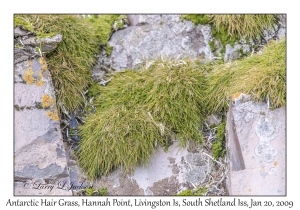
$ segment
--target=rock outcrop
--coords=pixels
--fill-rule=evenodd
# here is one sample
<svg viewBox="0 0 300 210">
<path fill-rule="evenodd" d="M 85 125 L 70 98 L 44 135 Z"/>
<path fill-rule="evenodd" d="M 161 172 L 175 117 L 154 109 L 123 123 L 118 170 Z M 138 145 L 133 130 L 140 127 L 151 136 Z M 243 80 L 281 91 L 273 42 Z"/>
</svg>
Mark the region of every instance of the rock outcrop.
<svg viewBox="0 0 300 210">
<path fill-rule="evenodd" d="M 58 113 L 55 101 L 55 96 L 50 74 L 46 61 L 37 51 L 36 46 L 42 46 L 42 50 L 53 50 L 61 39 L 61 35 L 40 40 L 33 36 L 31 33 L 16 27 L 15 32 L 15 41 L 24 43 L 19 49 L 15 49 L 14 83 L 14 128 L 15 132 L 14 139 L 14 167 L 15 195 L 71 195 L 71 191 L 65 187 L 70 185 L 69 174 L 60 126 Z"/>
<path fill-rule="evenodd" d="M 230 161 L 227 183 L 227 188 L 230 195 L 286 195 L 286 162 L 285 158 L 286 152 L 286 145 L 285 108 L 271 110 L 266 103 L 258 103 L 251 101 L 250 97 L 240 93 L 238 97 L 233 99 L 232 109 L 229 109 L 227 120 L 227 143 L 229 150 L 227 154 Z M 244 165 L 244 167 L 239 166 Z"/>
</svg>

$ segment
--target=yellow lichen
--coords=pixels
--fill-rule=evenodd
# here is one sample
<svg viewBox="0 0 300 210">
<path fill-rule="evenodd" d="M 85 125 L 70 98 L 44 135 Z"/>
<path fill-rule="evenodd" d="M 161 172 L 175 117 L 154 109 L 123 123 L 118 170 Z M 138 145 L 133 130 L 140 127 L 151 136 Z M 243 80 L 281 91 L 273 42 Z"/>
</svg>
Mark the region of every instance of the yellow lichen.
<svg viewBox="0 0 300 210">
<path fill-rule="evenodd" d="M 50 107 L 54 107 L 55 101 L 54 103 L 54 99 L 50 96 L 45 94 L 43 94 L 42 99 L 42 107 L 45 108 Z"/>
<path fill-rule="evenodd" d="M 273 164 L 275 165 L 273 166 L 277 166 L 278 164 L 278 162 L 276 160 Z"/>
<path fill-rule="evenodd" d="M 41 56 L 39 60 L 40 64 L 42 64 L 42 65 L 46 64 L 45 59 L 42 57 Z"/>
<path fill-rule="evenodd" d="M 238 92 L 232 96 L 232 101 L 233 101 L 241 95 L 242 94 Z"/>
<path fill-rule="evenodd" d="M 30 67 L 32 63 L 31 62 L 29 59 L 27 62 L 29 67 Z"/>
<path fill-rule="evenodd" d="M 42 67 L 43 70 L 47 70 L 47 64 L 44 64 Z"/>
<path fill-rule="evenodd" d="M 34 73 L 30 67 L 29 69 L 27 69 L 24 75 L 24 80 L 29 84 L 34 84 L 35 80 L 35 78 L 33 76 Z"/>
<path fill-rule="evenodd" d="M 43 70 L 40 70 L 39 72 L 40 80 L 36 82 L 37 87 L 38 86 L 42 86 L 44 84 L 43 77 L 43 73 L 42 75 Z"/>
<path fill-rule="evenodd" d="M 58 113 L 57 114 L 57 109 L 55 109 L 54 112 L 51 112 L 49 109 L 46 113 L 46 114 L 50 119 L 55 120 L 59 120 Z"/>
</svg>

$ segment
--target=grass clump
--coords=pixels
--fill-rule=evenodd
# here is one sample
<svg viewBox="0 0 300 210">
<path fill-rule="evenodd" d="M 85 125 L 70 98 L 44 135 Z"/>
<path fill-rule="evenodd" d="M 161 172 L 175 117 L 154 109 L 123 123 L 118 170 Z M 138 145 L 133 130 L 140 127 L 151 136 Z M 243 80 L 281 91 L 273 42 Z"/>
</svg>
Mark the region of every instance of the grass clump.
<svg viewBox="0 0 300 210">
<path fill-rule="evenodd" d="M 204 96 L 204 90 L 206 87 L 206 82 L 205 71 L 199 66 L 190 61 L 174 63 L 168 61 L 163 63 L 158 62 L 151 65 L 146 73 L 145 73 L 149 78 L 144 86 L 146 90 L 147 96 L 144 102 L 147 105 L 148 109 L 157 121 L 161 122 L 165 125 L 172 131 L 176 133 L 180 140 L 180 145 L 185 146 L 191 140 L 200 143 L 202 139 L 201 128 L 202 120 L 204 114 L 202 104 Z"/>
<path fill-rule="evenodd" d="M 213 22 L 217 31 L 222 31 L 225 29 L 229 35 L 233 37 L 237 37 L 239 39 L 243 38 L 245 35 L 246 37 L 255 39 L 257 36 L 262 35 L 263 31 L 266 29 L 272 28 L 276 22 L 275 15 L 257 14 L 239 14 L 223 15 L 219 15 L 215 14 L 208 16 L 211 18 L 211 22 Z"/>
<path fill-rule="evenodd" d="M 99 110 L 93 115 L 89 117 L 86 123 L 81 130 L 82 139 L 80 144 L 79 155 L 79 161 L 82 168 L 86 171 L 89 178 L 94 179 L 101 175 L 106 175 L 111 171 L 121 166 L 127 172 L 131 172 L 136 165 L 146 163 L 149 159 L 154 149 L 156 142 L 161 143 L 165 140 L 161 133 L 159 125 L 148 115 L 146 110 L 142 107 L 137 107 L 128 109 L 124 106 L 114 106 L 104 111 Z"/>
<path fill-rule="evenodd" d="M 63 36 L 63 40 L 54 51 L 47 56 L 47 60 L 52 74 L 53 82 L 55 89 L 58 90 L 57 95 L 58 104 L 64 106 L 68 111 L 75 110 L 84 105 L 84 101 L 83 94 L 90 84 L 91 80 L 91 74 L 90 69 L 95 61 L 95 55 L 99 50 L 98 40 L 93 31 L 93 27 L 85 23 L 82 19 L 77 16 L 71 15 L 51 15 L 53 16 L 45 17 L 41 16 L 43 23 L 44 30 L 53 31 Z"/>
<path fill-rule="evenodd" d="M 253 99 L 257 101 L 269 100 L 271 108 L 278 108 L 286 105 L 286 39 L 281 40 L 268 43 L 260 54 L 254 54 L 253 56 L 227 64 L 218 65 L 210 72 L 210 76 L 208 78 L 208 85 L 206 91 L 206 96 L 205 100 L 208 114 L 224 111 L 228 107 L 227 103 L 229 98 L 236 93 L 241 92 L 252 96 Z"/>
<path fill-rule="evenodd" d="M 81 127 L 81 133 L 82 139 L 80 144 L 79 157 L 79 162 L 81 166 L 87 173 L 90 179 L 94 179 L 101 175 L 105 175 L 114 169 L 120 167 L 124 168 L 126 172 L 130 172 L 138 164 L 146 164 L 154 150 L 156 144 L 167 145 L 171 136 L 171 132 L 175 133 L 179 138 L 180 145 L 186 145 L 191 141 L 200 143 L 202 139 L 201 130 L 202 120 L 203 116 L 201 104 L 204 97 L 203 90 L 205 87 L 205 80 L 204 71 L 191 61 L 156 61 L 147 66 L 143 71 L 136 71 L 128 70 L 114 74 L 111 82 L 106 86 L 101 88 L 101 94 L 94 103 L 97 108 L 96 113 L 86 119 L 86 124 Z"/>
</svg>

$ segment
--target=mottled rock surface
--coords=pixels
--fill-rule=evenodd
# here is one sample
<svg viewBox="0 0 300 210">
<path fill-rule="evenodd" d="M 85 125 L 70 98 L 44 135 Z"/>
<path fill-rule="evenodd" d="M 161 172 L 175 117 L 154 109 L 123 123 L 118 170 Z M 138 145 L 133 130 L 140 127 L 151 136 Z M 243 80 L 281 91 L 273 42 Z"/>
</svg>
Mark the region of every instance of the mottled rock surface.
<svg viewBox="0 0 300 210">
<path fill-rule="evenodd" d="M 212 57 L 208 42 L 210 38 L 211 31 L 209 25 L 200 25 L 196 26 L 190 21 L 180 21 L 180 15 L 138 15 L 138 19 L 133 18 L 135 26 L 127 27 L 126 29 L 115 32 L 108 43 L 108 46 L 114 46 L 111 57 L 112 67 L 117 70 L 120 70 L 128 68 L 133 68 L 138 64 L 148 59 L 160 58 L 160 56 L 177 58 L 178 57 L 188 57 L 195 58 L 200 56 L 208 58 Z"/>
<path fill-rule="evenodd" d="M 15 132 L 14 139 L 14 167 L 15 195 L 72 195 L 68 188 L 62 189 L 69 184 L 69 173 L 67 165 L 66 156 L 61 134 L 58 115 L 55 100 L 55 96 L 50 74 L 47 68 L 47 64 L 44 58 L 38 56 L 34 53 L 28 53 L 28 56 L 25 58 L 23 53 L 23 59 L 18 59 L 21 57 L 16 57 L 14 69 L 14 128 Z M 17 31 L 17 38 L 23 34 Z M 17 51 L 25 53 L 23 49 L 17 49 Z"/>
<path fill-rule="evenodd" d="M 229 173 L 227 183 L 227 187 L 230 195 L 286 195 L 286 146 L 285 107 L 273 110 L 269 109 L 267 103 L 258 103 L 251 101 L 250 97 L 242 94 L 234 100 L 231 114 L 229 111 L 228 116 L 232 116 L 232 123 L 229 119 L 227 122 L 227 138 L 229 150 L 227 154 L 230 160 Z M 228 131 L 230 130 L 229 126 L 233 126 L 236 133 L 238 142 L 242 153 L 240 157 L 237 154 L 236 144 L 234 135 Z M 240 169 L 235 166 L 238 161 L 244 161 L 245 169 Z M 240 160 L 235 160 L 238 156 Z"/>
<path fill-rule="evenodd" d="M 15 29 L 14 27 L 14 38 L 15 46 L 19 46 L 13 50 L 15 55 L 14 60 L 14 64 L 24 61 L 38 57 L 43 53 L 41 52 L 45 53 L 53 51 L 62 40 L 62 35 L 58 34 L 52 37 L 41 38 L 37 38 L 34 33 L 26 30 L 20 27 L 16 27 Z"/>
</svg>

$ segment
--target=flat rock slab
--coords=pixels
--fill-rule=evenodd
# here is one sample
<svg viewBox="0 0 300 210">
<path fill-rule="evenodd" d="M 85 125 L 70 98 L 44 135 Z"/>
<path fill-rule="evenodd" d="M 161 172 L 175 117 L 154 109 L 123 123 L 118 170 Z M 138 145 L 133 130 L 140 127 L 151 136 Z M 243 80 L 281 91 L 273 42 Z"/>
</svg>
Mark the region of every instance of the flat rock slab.
<svg viewBox="0 0 300 210">
<path fill-rule="evenodd" d="M 229 110 L 227 122 L 228 154 L 230 161 L 227 185 L 229 195 L 286 195 L 286 145 L 285 108 L 276 109 L 271 111 L 266 103 L 256 103 L 251 101 L 250 97 L 243 94 L 241 94 L 234 99 L 231 110 Z"/>
<path fill-rule="evenodd" d="M 14 107 L 15 118 L 14 119 L 15 130 L 14 147 L 14 167 L 15 195 L 72 195 L 68 188 L 63 189 L 63 186 L 70 186 L 69 173 L 67 165 L 66 156 L 61 134 L 55 99 L 51 78 L 48 71 L 46 61 L 42 58 L 36 58 L 36 59 L 20 62 L 15 65 L 14 71 L 15 79 L 14 92 L 15 96 Z"/>
</svg>

